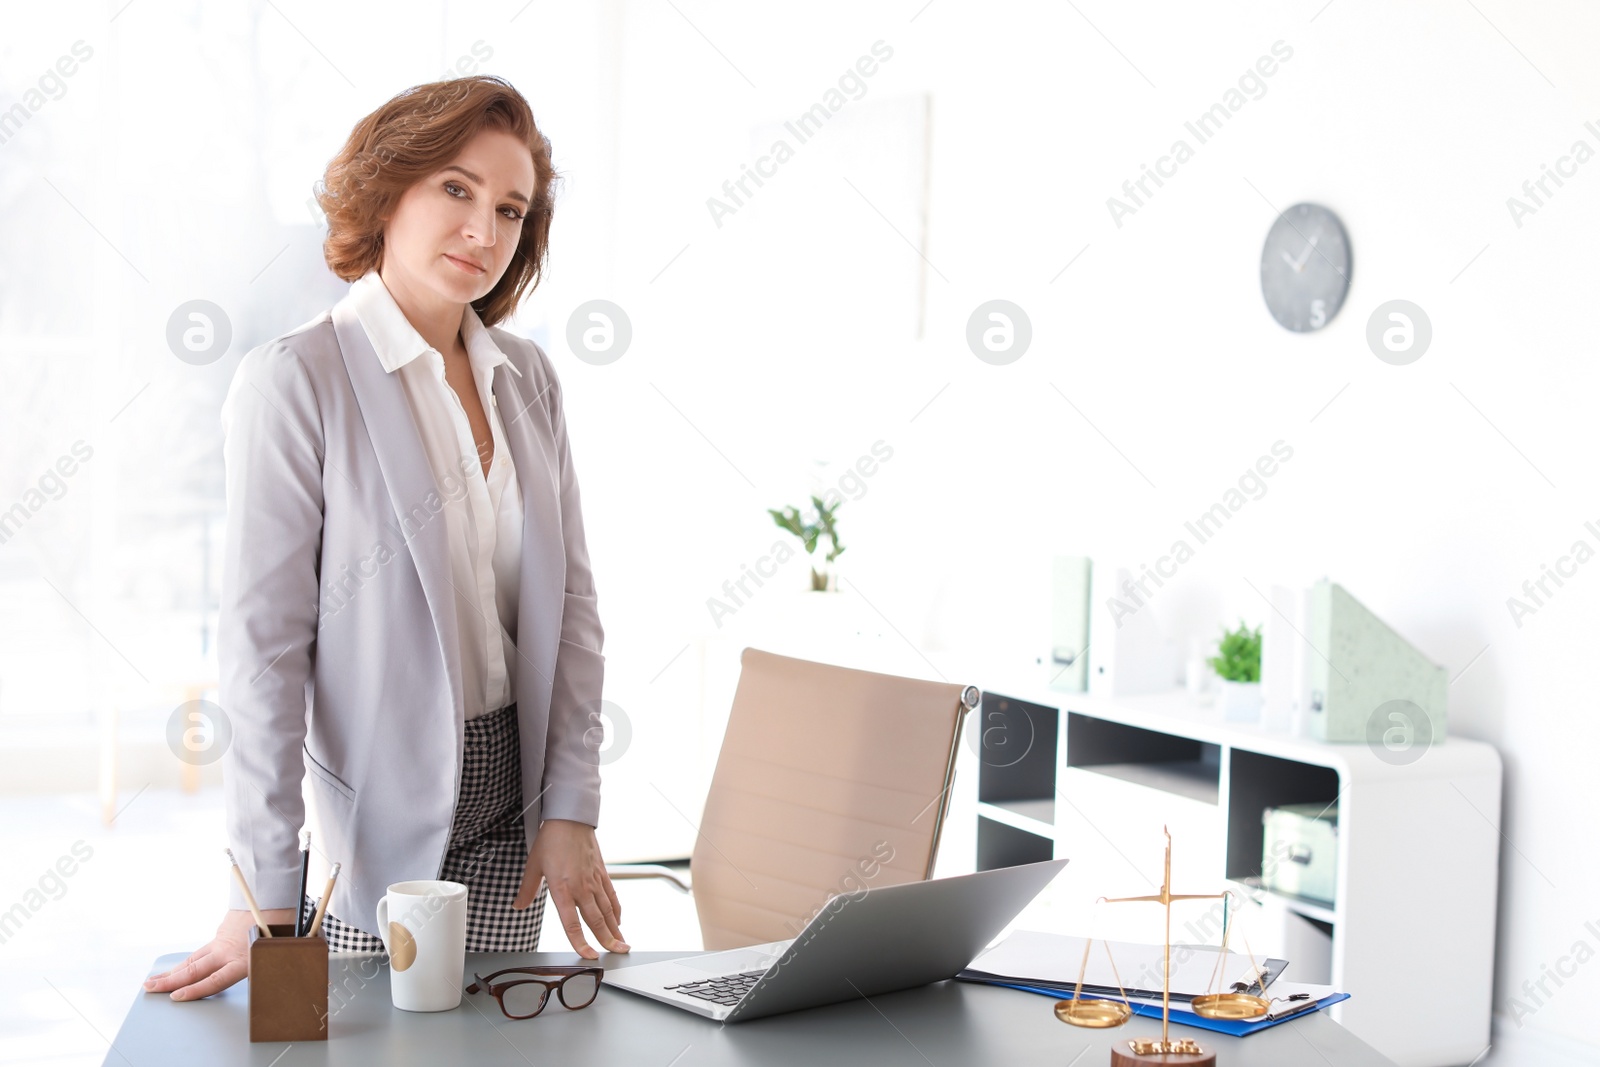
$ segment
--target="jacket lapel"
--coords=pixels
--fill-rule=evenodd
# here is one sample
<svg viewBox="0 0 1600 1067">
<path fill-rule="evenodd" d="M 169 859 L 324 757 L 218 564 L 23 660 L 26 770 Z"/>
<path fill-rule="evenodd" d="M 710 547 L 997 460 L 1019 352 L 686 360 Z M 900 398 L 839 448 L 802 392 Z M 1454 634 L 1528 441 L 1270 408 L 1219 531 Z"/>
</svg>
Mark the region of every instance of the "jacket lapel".
<svg viewBox="0 0 1600 1067">
<path fill-rule="evenodd" d="M 565 547 L 561 539 L 561 503 L 557 481 L 558 459 L 543 406 L 542 386 L 526 374 L 512 374 L 509 361 L 495 368 L 494 390 L 523 501 L 522 546 L 516 643 L 519 658 L 515 698 L 529 714 L 548 707 L 564 606 Z"/>
<path fill-rule="evenodd" d="M 428 505 L 429 497 L 442 506 L 443 502 L 425 452 L 418 427 L 398 375 L 386 373 L 347 295 L 334 306 L 332 316 L 341 353 L 396 516 L 400 522 L 398 530 L 411 554 L 425 594 L 438 638 L 458 719 L 465 713 L 454 599 L 450 580 L 447 529 L 442 512 L 433 512 Z M 407 522 L 407 517 L 420 508 L 417 518 Z"/>
</svg>

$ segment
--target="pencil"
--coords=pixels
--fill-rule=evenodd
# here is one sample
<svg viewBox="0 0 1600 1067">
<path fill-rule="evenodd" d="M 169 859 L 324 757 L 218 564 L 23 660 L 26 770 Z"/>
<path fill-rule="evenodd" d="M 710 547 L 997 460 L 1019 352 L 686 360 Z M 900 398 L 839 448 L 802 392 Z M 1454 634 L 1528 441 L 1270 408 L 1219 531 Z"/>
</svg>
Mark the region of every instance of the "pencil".
<svg viewBox="0 0 1600 1067">
<path fill-rule="evenodd" d="M 331 867 L 324 891 L 316 909 L 315 915 L 306 936 L 313 937 L 318 935 L 326 911 L 337 879 L 341 869 L 341 863 L 335 862 Z"/>
<path fill-rule="evenodd" d="M 310 830 L 305 830 L 302 835 L 301 853 L 302 857 L 300 887 L 295 909 L 294 936 L 297 938 L 301 937 L 306 927 L 304 908 L 308 883 L 310 851 Z"/>
<path fill-rule="evenodd" d="M 243 873 L 232 853 L 230 848 L 225 848 L 225 852 L 232 866 L 232 870 L 247 903 L 263 936 L 269 938 L 273 936 L 266 922 L 246 881 Z"/>
</svg>

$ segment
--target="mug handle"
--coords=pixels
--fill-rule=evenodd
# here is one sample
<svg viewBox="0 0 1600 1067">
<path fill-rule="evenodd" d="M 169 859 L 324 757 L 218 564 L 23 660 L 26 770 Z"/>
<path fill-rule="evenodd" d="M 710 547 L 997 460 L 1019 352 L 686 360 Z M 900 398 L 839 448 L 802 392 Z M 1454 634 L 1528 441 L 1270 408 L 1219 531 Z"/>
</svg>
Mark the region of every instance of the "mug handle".
<svg viewBox="0 0 1600 1067">
<path fill-rule="evenodd" d="M 376 915 L 378 926 L 378 936 L 383 944 L 386 954 L 391 952 L 388 937 L 388 906 L 387 894 L 379 899 L 376 908 Z"/>
</svg>

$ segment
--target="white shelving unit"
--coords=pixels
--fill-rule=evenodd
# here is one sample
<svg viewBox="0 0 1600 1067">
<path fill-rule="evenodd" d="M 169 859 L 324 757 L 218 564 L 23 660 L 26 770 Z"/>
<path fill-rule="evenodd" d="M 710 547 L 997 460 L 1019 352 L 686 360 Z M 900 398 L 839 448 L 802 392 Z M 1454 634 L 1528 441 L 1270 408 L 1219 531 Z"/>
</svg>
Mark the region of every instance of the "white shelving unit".
<svg viewBox="0 0 1600 1067">
<path fill-rule="evenodd" d="M 1202 852 L 1186 886 L 1175 873 L 1175 891 L 1194 892 L 1195 871 L 1243 890 L 1261 905 L 1260 915 L 1287 915 L 1297 933 L 1285 955 L 1298 980 L 1330 982 L 1352 998 L 1331 1010 L 1336 1020 L 1404 1067 L 1446 1067 L 1468 1063 L 1489 1044 L 1500 842 L 1502 761 L 1490 744 L 1455 738 L 1430 747 L 1404 766 L 1388 763 L 1363 744 L 1335 745 L 1223 721 L 1212 709 L 1194 707 L 1182 691 L 1111 700 L 988 675 L 980 716 L 986 742 L 978 771 L 978 869 L 1051 858 L 1080 857 L 1100 847 L 1159 863 L 1160 839 L 1120 840 L 1118 813 L 1136 798 L 1187 821 L 1190 853 Z M 1337 898 L 1331 905 L 1261 889 L 1264 809 L 1303 801 L 1336 805 L 1338 820 Z M 1080 880 L 1099 876 L 1075 862 Z"/>
</svg>

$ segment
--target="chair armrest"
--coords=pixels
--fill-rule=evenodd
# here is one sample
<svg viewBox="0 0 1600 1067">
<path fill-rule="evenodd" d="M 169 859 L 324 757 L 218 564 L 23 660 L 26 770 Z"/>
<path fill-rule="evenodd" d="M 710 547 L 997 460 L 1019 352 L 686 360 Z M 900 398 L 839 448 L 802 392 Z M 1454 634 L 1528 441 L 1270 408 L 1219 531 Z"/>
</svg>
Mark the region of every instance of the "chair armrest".
<svg viewBox="0 0 1600 1067">
<path fill-rule="evenodd" d="M 677 872 L 665 866 L 656 864 L 608 864 L 605 869 L 612 880 L 625 879 L 661 878 L 670 882 L 675 888 L 687 894 L 692 892 L 690 884 L 682 879 Z"/>
</svg>

